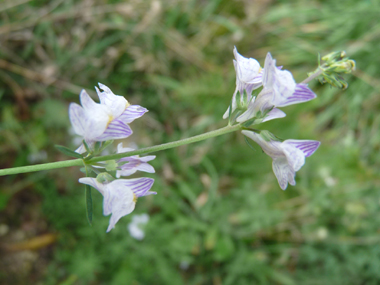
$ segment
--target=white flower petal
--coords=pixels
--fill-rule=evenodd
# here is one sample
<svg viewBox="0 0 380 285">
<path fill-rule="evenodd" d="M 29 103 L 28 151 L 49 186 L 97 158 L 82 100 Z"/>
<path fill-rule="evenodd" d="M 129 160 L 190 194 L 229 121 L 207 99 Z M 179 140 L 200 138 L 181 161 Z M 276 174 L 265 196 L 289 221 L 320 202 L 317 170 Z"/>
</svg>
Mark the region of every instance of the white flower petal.
<svg viewBox="0 0 380 285">
<path fill-rule="evenodd" d="M 241 132 L 246 136 L 250 138 L 260 145 L 260 146 L 266 154 L 273 158 L 275 157 L 279 157 L 284 156 L 284 155 L 283 151 L 281 147 L 281 142 L 277 141 L 265 141 L 260 134 L 258 134 L 252 131 L 248 131 L 244 130 Z"/>
<path fill-rule="evenodd" d="M 70 121 L 75 132 L 77 134 L 81 136 L 85 135 L 86 116 L 83 108 L 79 105 L 75 103 L 71 103 L 69 107 L 69 115 Z"/>
<path fill-rule="evenodd" d="M 275 68 L 276 73 L 273 84 L 274 96 L 273 105 L 276 106 L 283 106 L 283 105 L 294 92 L 296 87 L 296 83 L 293 78 L 292 74 L 289 71 L 285 70 L 279 70 Z"/>
<path fill-rule="evenodd" d="M 112 121 L 100 135 L 96 137 L 96 141 L 103 141 L 119 139 L 123 139 L 129 137 L 133 132 L 132 130 L 126 122 L 121 119 L 120 120 L 121 115 L 118 119 Z"/>
<path fill-rule="evenodd" d="M 258 74 L 260 69 L 260 65 L 257 60 L 256 60 L 252 58 L 246 58 L 240 55 L 237 51 L 236 47 L 235 46 L 233 51 L 236 59 L 235 69 L 236 69 L 237 76 L 241 82 L 247 83 L 250 81 L 254 80 L 255 78 Z"/>
<path fill-rule="evenodd" d="M 291 144 L 287 144 L 286 141 L 285 142 L 281 144 L 281 148 L 282 148 L 287 159 L 288 163 L 292 170 L 297 171 L 304 165 L 305 161 L 305 156 L 303 152 L 292 145 Z"/>
<path fill-rule="evenodd" d="M 294 90 L 293 94 L 285 99 L 278 105 L 276 106 L 282 107 L 290 105 L 295 104 L 306 102 L 311 100 L 317 97 L 315 93 L 305 84 L 296 84 L 295 90 Z"/>
<path fill-rule="evenodd" d="M 79 181 L 80 183 L 89 185 L 93 187 L 99 191 L 103 196 L 104 194 L 104 188 L 105 188 L 103 184 L 98 182 L 95 178 L 85 177 L 84 178 L 80 178 Z"/>
<path fill-rule="evenodd" d="M 275 119 L 280 118 L 282 118 L 286 116 L 286 115 L 283 111 L 279 110 L 281 109 L 273 108 L 266 116 L 263 120 L 262 122 L 264 122 Z"/>
<path fill-rule="evenodd" d="M 126 108 L 124 112 L 117 119 L 122 121 L 126 123 L 130 123 L 134 121 L 135 119 L 139 118 L 149 111 L 145 108 L 138 105 L 130 105 L 130 106 Z"/>
<path fill-rule="evenodd" d="M 265 60 L 264 69 L 262 78 L 262 82 L 264 86 L 264 87 L 271 88 L 273 87 L 274 77 L 275 79 L 276 73 L 276 60 L 274 60 L 269 52 L 268 52 Z"/>
<path fill-rule="evenodd" d="M 88 94 L 84 89 L 83 89 L 80 94 L 80 100 L 81 104 L 85 111 L 92 111 L 92 109 L 95 109 L 100 105 L 94 101 Z"/>
<path fill-rule="evenodd" d="M 284 157 L 274 158 L 272 164 L 272 168 L 280 186 L 282 190 L 285 190 L 289 181 L 291 182 L 291 185 L 295 185 L 295 179 L 294 181 L 295 172 L 290 168 L 286 158 Z"/>
<path fill-rule="evenodd" d="M 143 162 L 136 166 L 136 168 L 137 170 L 149 173 L 155 173 L 155 169 L 149 164 Z"/>
<path fill-rule="evenodd" d="M 103 206 L 103 213 L 105 216 L 113 213 L 110 222 L 110 226 L 107 232 L 112 228 L 121 217 L 126 215 L 130 213 L 134 210 L 136 200 L 136 196 L 132 191 L 131 187 L 126 187 L 121 178 L 120 180 L 115 180 L 107 184 L 105 184 Z"/>
<path fill-rule="evenodd" d="M 129 176 L 137 172 L 137 169 L 135 168 L 125 168 L 121 170 L 117 170 L 116 173 L 116 177 L 119 178 L 122 176 Z"/>
<path fill-rule="evenodd" d="M 123 96 L 115 95 L 106 85 L 99 83 L 98 83 L 100 88 L 104 91 L 102 93 L 96 86 L 95 88 L 100 99 L 101 103 L 110 108 L 113 117 L 115 118 L 119 117 L 130 104 L 128 102 Z"/>
<path fill-rule="evenodd" d="M 139 157 L 139 160 L 143 162 L 147 162 L 155 159 L 157 157 L 154 155 L 150 155 L 152 156 Z"/>
</svg>

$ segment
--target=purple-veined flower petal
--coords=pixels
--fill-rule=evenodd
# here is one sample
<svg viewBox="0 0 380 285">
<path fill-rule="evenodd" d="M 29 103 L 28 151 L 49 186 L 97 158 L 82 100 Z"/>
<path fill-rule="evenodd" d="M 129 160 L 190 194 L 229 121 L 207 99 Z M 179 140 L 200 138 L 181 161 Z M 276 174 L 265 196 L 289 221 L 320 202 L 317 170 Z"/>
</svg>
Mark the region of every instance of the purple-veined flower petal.
<svg viewBox="0 0 380 285">
<path fill-rule="evenodd" d="M 235 111 L 237 106 L 236 100 L 237 92 L 243 95 L 246 91 L 248 103 L 252 98 L 252 91 L 262 86 L 262 82 L 261 81 L 262 77 L 260 65 L 256 59 L 250 58 L 246 58 L 239 54 L 235 46 L 233 52 L 236 59 L 233 62 L 236 74 L 236 88 L 232 97 L 232 105 L 231 113 Z M 230 112 L 230 108 L 229 106 L 223 116 L 224 119 L 228 118 Z M 243 97 L 241 95 L 240 99 L 242 103 Z"/>
<path fill-rule="evenodd" d="M 155 169 L 149 164 L 145 162 L 140 162 L 136 167 L 137 170 L 140 171 L 146 172 L 149 173 L 155 173 Z"/>
<path fill-rule="evenodd" d="M 135 209 L 136 200 L 135 196 L 131 190 L 127 189 L 122 190 L 124 191 L 119 191 L 113 187 L 104 197 L 103 205 L 104 215 L 112 214 L 110 219 L 108 229 L 107 227 L 107 232 L 114 228 L 116 223 L 120 220 L 120 218 L 131 213 Z"/>
<path fill-rule="evenodd" d="M 131 106 L 127 107 L 120 117 L 119 116 L 118 120 L 121 120 L 126 123 L 130 123 L 134 121 L 135 119 L 139 118 L 145 114 L 148 110 L 145 108 L 138 105 L 129 105 Z"/>
<path fill-rule="evenodd" d="M 273 108 L 266 116 L 263 120 L 262 122 L 264 122 L 275 119 L 280 118 L 282 118 L 286 116 L 286 115 L 283 111 L 279 110 L 281 109 Z"/>
<path fill-rule="evenodd" d="M 158 194 L 155 192 L 151 192 L 149 191 L 154 183 L 154 179 L 150 178 L 147 178 L 143 177 L 145 178 L 125 179 L 119 179 L 119 181 L 123 181 L 123 182 L 126 187 L 130 187 L 130 188 L 136 196 L 136 197 L 140 197 L 149 195 L 154 194 Z"/>
<path fill-rule="evenodd" d="M 256 60 L 252 58 L 246 58 L 240 55 L 237 50 L 235 46 L 233 51 L 236 61 L 235 67 L 237 76 L 238 79 L 243 82 L 246 83 L 252 80 L 256 77 L 259 72 L 260 68 L 260 65 L 257 60 Z"/>
<path fill-rule="evenodd" d="M 100 104 L 96 103 L 88 94 L 84 89 L 83 89 L 80 94 L 80 101 L 82 106 L 85 111 L 91 111 L 94 109 L 98 108 Z"/>
<path fill-rule="evenodd" d="M 305 157 L 312 155 L 320 145 L 321 142 L 309 140 L 286 140 L 282 142 L 272 139 L 270 135 L 266 134 L 264 139 L 263 135 L 250 131 L 243 130 L 242 133 L 253 140 L 260 145 L 264 152 L 270 156 L 273 160 L 272 167 L 281 188 L 285 190 L 288 183 L 295 186 L 295 173 L 305 164 Z"/>
<path fill-rule="evenodd" d="M 149 164 L 146 162 L 153 160 L 156 156 L 152 156 L 140 157 L 137 155 L 132 155 L 134 156 L 125 157 L 118 160 L 118 164 L 120 165 L 120 170 L 117 170 L 116 175 L 119 179 L 120 176 L 128 176 L 133 174 L 137 171 L 142 171 L 150 173 L 154 173 L 155 171 L 153 167 Z M 122 146 L 122 143 L 119 143 L 117 149 L 117 153 L 122 153 L 127 152 L 135 150 L 131 148 L 126 148 Z"/>
<path fill-rule="evenodd" d="M 84 128 L 83 127 L 84 133 L 82 134 L 86 140 L 95 140 L 96 137 L 102 134 L 105 130 L 111 118 L 108 113 L 108 108 L 99 104 L 95 103 L 90 97 L 84 89 L 80 95 L 80 100 L 84 111 L 82 114 L 83 116 L 82 120 Z"/>
<path fill-rule="evenodd" d="M 319 141 L 311 140 L 288 140 L 284 141 L 284 144 L 289 145 L 291 145 L 302 151 L 304 153 L 305 157 L 309 157 L 310 156 L 317 150 L 321 143 Z"/>
<path fill-rule="evenodd" d="M 139 160 L 143 162 L 147 162 L 155 159 L 157 157 L 154 155 L 149 155 L 151 156 L 139 157 Z"/>
<path fill-rule="evenodd" d="M 116 119 L 111 122 L 106 129 L 100 136 L 96 137 L 96 141 L 105 141 L 110 140 L 121 139 L 129 137 L 133 132 L 129 125 L 124 122 L 124 121 L 120 119 Z"/>
<path fill-rule="evenodd" d="M 100 100 L 101 104 L 102 104 L 110 108 L 113 117 L 115 118 L 119 117 L 130 104 L 128 102 L 123 96 L 115 95 L 106 85 L 99 83 L 98 83 L 100 88 L 104 91 L 102 93 L 96 86 L 95 88 Z"/>
<path fill-rule="evenodd" d="M 276 67 L 276 75 L 274 79 L 273 85 L 274 93 L 274 100 L 273 102 L 275 106 L 282 106 L 283 102 L 287 100 L 294 93 L 296 85 L 296 83 L 293 78 L 292 74 L 287 70 L 278 70 Z"/>
<path fill-rule="evenodd" d="M 287 184 L 295 185 L 295 181 L 294 179 L 295 175 L 295 171 L 290 168 L 288 163 L 285 157 L 281 157 L 273 159 L 272 166 L 273 171 L 275 175 L 282 190 L 284 190 L 287 188 Z"/>
<path fill-rule="evenodd" d="M 280 145 L 287 159 L 288 163 L 292 170 L 297 171 L 304 165 L 305 161 L 305 156 L 303 152 L 297 148 L 290 144 L 287 144 L 286 141 Z"/>
<path fill-rule="evenodd" d="M 306 102 L 311 100 L 317 97 L 315 93 L 305 84 L 299 83 L 301 84 L 296 84 L 295 90 L 292 95 L 288 97 L 279 104 L 276 106 L 282 107 L 290 105 L 295 104 Z"/>
<path fill-rule="evenodd" d="M 118 178 L 121 176 L 129 176 L 133 174 L 137 171 L 141 171 L 149 173 L 155 173 L 154 167 L 149 164 L 136 159 L 132 159 L 127 163 L 126 163 L 121 166 L 121 170 L 117 170 L 116 177 Z"/>
<path fill-rule="evenodd" d="M 85 113 L 82 107 L 79 105 L 75 103 L 71 103 L 69 107 L 69 115 L 70 121 L 76 134 L 83 136 L 85 133 L 85 124 L 86 126 L 85 119 Z"/>
<path fill-rule="evenodd" d="M 272 87 L 273 85 L 274 78 L 276 74 L 276 60 L 274 60 L 269 52 L 268 52 L 265 60 L 263 73 L 262 77 L 262 81 L 263 85 L 268 87 Z"/>
</svg>

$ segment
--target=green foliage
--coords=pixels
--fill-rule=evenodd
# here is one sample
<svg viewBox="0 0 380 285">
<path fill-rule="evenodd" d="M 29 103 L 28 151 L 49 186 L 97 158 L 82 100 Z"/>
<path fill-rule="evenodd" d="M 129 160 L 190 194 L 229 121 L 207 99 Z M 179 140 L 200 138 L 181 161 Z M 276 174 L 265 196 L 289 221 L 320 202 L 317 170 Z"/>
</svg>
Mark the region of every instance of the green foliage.
<svg viewBox="0 0 380 285">
<path fill-rule="evenodd" d="M 74 149 L 82 142 L 69 133 L 70 124 L 67 113 L 69 102 L 78 102 L 79 91 L 84 87 L 94 96 L 93 86 L 99 81 L 126 97 L 130 103 L 145 106 L 150 112 L 132 124 L 134 132 L 129 141 L 144 147 L 198 134 L 228 124 L 221 119 L 230 103 L 235 86 L 232 49 L 235 44 L 242 55 L 256 58 L 262 63 L 269 50 L 278 63 L 293 73 L 298 82 L 317 67 L 318 55 L 344 49 L 348 56 L 356 61 L 357 71 L 345 78 L 350 87 L 343 91 L 313 81 L 310 85 L 319 97 L 311 102 L 284 108 L 287 117 L 254 126 L 285 139 L 313 139 L 322 141 L 322 145 L 297 174 L 297 185 L 284 191 L 280 189 L 271 168 L 271 160 L 256 145 L 253 152 L 240 133 L 231 134 L 156 154 L 153 190 L 159 195 L 139 198 L 135 212 L 121 219 L 111 233 L 105 234 L 109 218 L 102 215 L 102 195 L 92 190 L 93 226 L 87 224 L 83 186 L 76 181 L 84 175 L 76 168 L 2 178 L 0 197 L 0 246 L 15 242 L 20 235 L 26 240 L 47 233 L 59 234 L 55 245 L 26 251 L 38 257 L 32 262 L 25 258 L 14 264 L 6 263 L 15 256 L 14 252 L 4 251 L 0 265 L 0 283 L 9 284 L 43 283 L 48 284 L 378 284 L 380 280 L 379 213 L 380 209 L 379 174 L 380 164 L 379 73 L 379 1 L 215 1 L 57 1 L 32 1 L 22 4 L 0 4 L 0 152 L 0 168 L 67 159 L 52 146 L 58 144 Z M 148 212 L 150 219 L 145 229 L 145 239 L 141 241 L 132 238 L 126 229 L 132 215 Z"/>
</svg>

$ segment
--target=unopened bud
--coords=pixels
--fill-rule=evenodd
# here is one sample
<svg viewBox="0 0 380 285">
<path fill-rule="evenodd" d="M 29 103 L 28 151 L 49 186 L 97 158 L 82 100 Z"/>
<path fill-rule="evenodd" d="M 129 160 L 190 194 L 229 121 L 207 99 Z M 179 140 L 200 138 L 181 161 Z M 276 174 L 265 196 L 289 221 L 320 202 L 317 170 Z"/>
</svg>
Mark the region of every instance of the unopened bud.
<svg viewBox="0 0 380 285">
<path fill-rule="evenodd" d="M 339 61 L 343 59 L 346 55 L 345 51 L 337 51 L 328 54 L 322 57 L 323 62 L 324 61 L 326 61 L 327 64 L 331 64 L 337 61 Z"/>
</svg>

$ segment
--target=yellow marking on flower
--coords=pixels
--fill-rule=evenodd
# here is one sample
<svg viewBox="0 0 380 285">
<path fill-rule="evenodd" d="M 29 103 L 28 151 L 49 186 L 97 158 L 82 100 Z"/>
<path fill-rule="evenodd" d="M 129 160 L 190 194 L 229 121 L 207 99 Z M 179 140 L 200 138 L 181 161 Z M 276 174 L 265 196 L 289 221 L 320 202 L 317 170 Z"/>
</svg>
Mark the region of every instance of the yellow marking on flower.
<svg viewBox="0 0 380 285">
<path fill-rule="evenodd" d="M 127 108 L 131 105 L 126 99 L 126 105 L 125 110 Z"/>
<path fill-rule="evenodd" d="M 137 201 L 137 195 L 136 197 L 135 193 L 133 193 L 133 202 L 136 203 Z"/>
<path fill-rule="evenodd" d="M 259 68 L 258 74 L 259 73 L 261 73 L 263 69 L 260 67 Z"/>
</svg>

